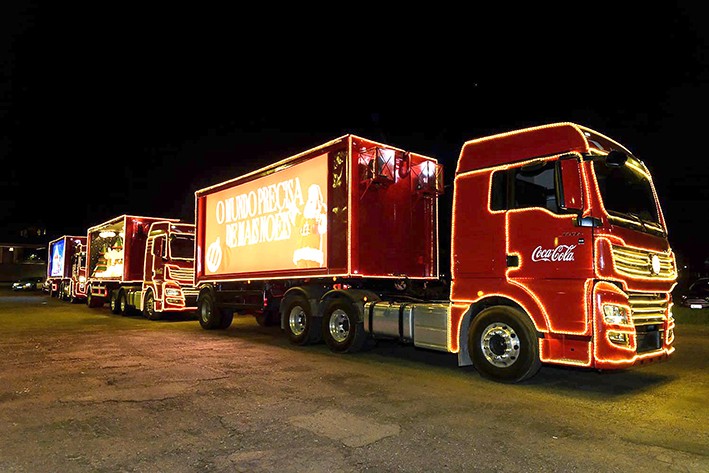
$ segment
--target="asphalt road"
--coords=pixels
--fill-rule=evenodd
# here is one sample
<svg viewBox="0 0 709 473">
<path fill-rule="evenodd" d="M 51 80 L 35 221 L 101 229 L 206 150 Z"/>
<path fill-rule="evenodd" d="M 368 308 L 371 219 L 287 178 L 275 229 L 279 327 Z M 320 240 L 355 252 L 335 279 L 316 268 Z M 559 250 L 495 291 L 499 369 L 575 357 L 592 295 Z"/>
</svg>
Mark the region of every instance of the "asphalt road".
<svg viewBox="0 0 709 473">
<path fill-rule="evenodd" d="M 0 291 L 0 472 L 447 472 L 709 472 L 708 325 L 678 325 L 676 354 L 669 361 L 628 371 L 600 373 L 586 370 L 545 367 L 532 379 L 517 385 L 504 385 L 482 379 L 473 368 L 457 368 L 455 355 L 422 350 L 392 342 L 380 342 L 355 355 L 335 355 L 324 346 L 292 347 L 277 327 L 259 327 L 250 316 L 239 316 L 227 331 L 204 331 L 195 318 L 178 315 L 162 321 L 112 315 L 107 308 L 91 309 L 38 294 L 23 295 Z"/>
</svg>

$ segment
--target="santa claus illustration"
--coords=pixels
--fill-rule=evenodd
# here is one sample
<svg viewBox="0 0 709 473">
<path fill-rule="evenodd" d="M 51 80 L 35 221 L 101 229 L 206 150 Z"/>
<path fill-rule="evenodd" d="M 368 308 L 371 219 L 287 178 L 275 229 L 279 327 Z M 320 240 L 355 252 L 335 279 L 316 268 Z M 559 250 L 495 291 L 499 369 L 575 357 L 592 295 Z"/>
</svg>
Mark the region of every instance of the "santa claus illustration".
<svg viewBox="0 0 709 473">
<path fill-rule="evenodd" d="M 293 261 L 296 266 L 301 268 L 320 267 L 324 265 L 323 239 L 327 229 L 327 207 L 321 190 L 319 185 L 313 184 L 308 187 L 307 200 L 304 205 L 302 213 L 299 213 L 296 218 L 296 228 L 299 233 L 299 243 L 293 254 Z"/>
</svg>

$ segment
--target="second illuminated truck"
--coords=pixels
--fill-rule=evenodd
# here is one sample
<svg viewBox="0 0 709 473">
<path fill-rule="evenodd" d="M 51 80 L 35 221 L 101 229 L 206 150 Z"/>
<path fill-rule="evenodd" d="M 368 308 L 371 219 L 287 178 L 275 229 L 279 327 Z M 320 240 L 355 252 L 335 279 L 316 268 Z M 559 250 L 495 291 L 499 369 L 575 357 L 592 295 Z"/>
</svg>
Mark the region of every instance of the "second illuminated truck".
<svg viewBox="0 0 709 473">
<path fill-rule="evenodd" d="M 673 351 L 674 325 L 671 296 L 677 274 L 660 205 L 647 167 L 621 144 L 593 130 L 573 123 L 557 123 L 476 139 L 463 144 L 454 178 L 451 235 L 450 282 L 439 280 L 438 197 L 443 191 L 442 168 L 435 159 L 349 134 L 253 172 L 196 192 L 196 242 L 195 285 L 199 287 L 198 312 L 204 329 L 227 328 L 235 311 L 254 311 L 261 323 L 278 322 L 295 345 L 324 342 L 335 352 L 357 352 L 369 337 L 395 339 L 424 348 L 457 353 L 460 366 L 472 364 L 482 375 L 502 382 L 517 382 L 533 376 L 543 363 L 610 370 L 666 359 Z"/>
<path fill-rule="evenodd" d="M 194 225 L 174 219 L 127 215 L 123 215 L 87 229 L 87 303 L 89 307 L 100 307 L 108 301 L 112 313 L 126 315 L 132 312 L 141 313 L 148 319 L 158 319 L 166 312 L 193 312 L 196 308 L 195 302 L 197 294 L 193 287 Z"/>
</svg>

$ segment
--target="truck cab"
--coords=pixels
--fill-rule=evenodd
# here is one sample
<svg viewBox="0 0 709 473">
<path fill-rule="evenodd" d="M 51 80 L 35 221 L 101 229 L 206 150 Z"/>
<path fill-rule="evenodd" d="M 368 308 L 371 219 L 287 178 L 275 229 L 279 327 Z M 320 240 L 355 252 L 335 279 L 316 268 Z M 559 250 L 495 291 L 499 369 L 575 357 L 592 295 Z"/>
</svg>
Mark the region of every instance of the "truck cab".
<svg viewBox="0 0 709 473">
<path fill-rule="evenodd" d="M 79 244 L 71 258 L 71 278 L 68 285 L 63 294 L 65 299 L 73 303 L 86 301 L 87 292 L 86 277 L 86 258 L 85 241 Z"/>
<path fill-rule="evenodd" d="M 162 221 L 153 223 L 148 233 L 144 266 L 144 279 L 142 287 L 142 305 L 144 314 L 149 318 L 156 318 L 158 313 L 165 311 L 192 311 L 196 309 L 197 290 L 193 286 L 194 270 L 194 237 L 195 225 Z"/>
<path fill-rule="evenodd" d="M 617 369 L 664 359 L 673 352 L 674 326 L 671 291 L 676 283 L 677 271 L 660 205 L 648 168 L 624 146 L 597 132 L 573 123 L 561 123 L 507 133 L 467 142 L 462 149 L 455 178 L 452 245 L 451 325 L 460 329 L 451 331 L 451 351 L 457 351 L 462 365 L 472 363 L 492 377 L 521 379 L 530 375 L 544 362 L 602 369 Z M 533 333 L 538 343 L 520 344 L 526 330 Z"/>
</svg>

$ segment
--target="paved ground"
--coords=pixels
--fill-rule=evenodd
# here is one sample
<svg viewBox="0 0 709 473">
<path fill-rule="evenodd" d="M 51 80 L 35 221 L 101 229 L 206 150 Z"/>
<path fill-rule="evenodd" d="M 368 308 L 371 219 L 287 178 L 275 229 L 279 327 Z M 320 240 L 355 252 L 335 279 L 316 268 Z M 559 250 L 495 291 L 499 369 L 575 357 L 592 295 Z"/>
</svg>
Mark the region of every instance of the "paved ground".
<svg viewBox="0 0 709 473">
<path fill-rule="evenodd" d="M 455 356 L 382 342 L 360 354 L 337 356 L 322 346 L 292 347 L 278 328 L 261 328 L 249 317 L 237 317 L 233 326 L 225 332 L 203 331 L 194 318 L 176 316 L 164 321 L 111 315 L 107 308 L 95 310 L 39 295 L 18 295 L 0 291 L 0 472 L 439 472 L 448 471 L 517 472 L 709 472 L 708 325 L 680 325 L 677 329 L 677 353 L 670 361 L 627 372 L 601 374 L 590 371 L 545 367 L 530 381 L 512 386 L 485 381 L 471 368 L 457 368 Z"/>
</svg>

